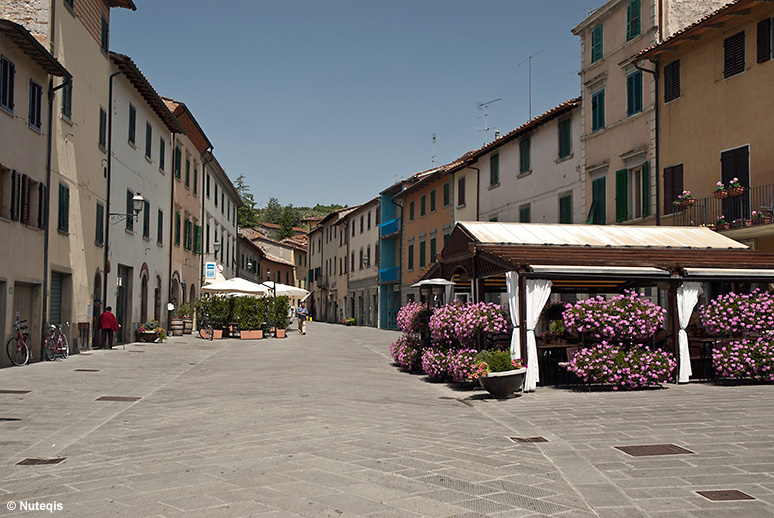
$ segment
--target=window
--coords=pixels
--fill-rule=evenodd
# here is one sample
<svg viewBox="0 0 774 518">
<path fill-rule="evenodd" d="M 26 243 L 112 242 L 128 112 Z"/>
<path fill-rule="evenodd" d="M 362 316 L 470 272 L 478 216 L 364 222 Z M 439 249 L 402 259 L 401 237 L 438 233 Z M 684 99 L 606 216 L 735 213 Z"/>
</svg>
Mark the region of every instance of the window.
<svg viewBox="0 0 774 518">
<path fill-rule="evenodd" d="M 642 71 L 638 70 L 627 76 L 627 116 L 631 116 L 642 111 L 643 103 Z"/>
<path fill-rule="evenodd" d="M 757 62 L 762 63 L 771 59 L 774 55 L 774 48 L 772 45 L 774 38 L 772 38 L 772 29 L 774 28 L 774 24 L 772 24 L 772 18 L 767 18 L 757 23 L 757 37 L 756 41 L 757 55 Z"/>
<path fill-rule="evenodd" d="M 744 72 L 745 66 L 745 33 L 742 31 L 724 40 L 724 78 L 729 78 Z"/>
<path fill-rule="evenodd" d="M 564 119 L 558 123 L 558 155 L 560 159 L 566 158 L 570 156 L 572 152 L 571 133 L 571 119 Z"/>
<path fill-rule="evenodd" d="M 104 206 L 101 202 L 97 202 L 96 207 L 96 216 L 95 239 L 95 244 L 100 245 L 104 245 Z"/>
<path fill-rule="evenodd" d="M 218 185 L 216 182 L 214 185 L 214 203 L 215 207 L 218 207 Z"/>
<path fill-rule="evenodd" d="M 164 222 L 163 213 L 160 208 L 157 212 L 157 244 L 163 244 L 163 236 Z"/>
<path fill-rule="evenodd" d="M 136 108 L 131 104 L 129 104 L 129 110 L 128 133 L 128 141 L 133 147 L 136 142 Z"/>
<path fill-rule="evenodd" d="M 437 248 L 437 241 L 436 237 L 431 237 L 429 243 L 429 260 L 431 264 L 436 262 Z"/>
<path fill-rule="evenodd" d="M 530 158 L 530 149 L 531 145 L 530 138 L 526 137 L 520 141 L 519 147 L 520 151 L 520 174 L 524 174 L 529 173 L 531 169 Z"/>
<path fill-rule="evenodd" d="M 101 43 L 100 43 L 102 51 L 107 55 L 109 48 L 109 25 L 108 21 L 106 17 L 102 16 L 101 23 Z"/>
<path fill-rule="evenodd" d="M 173 166 L 174 174 L 175 178 L 180 179 L 181 177 L 182 149 L 177 145 L 175 148 L 173 160 Z"/>
<path fill-rule="evenodd" d="M 434 188 L 430 193 L 430 212 L 432 213 L 436 211 L 436 191 Z"/>
<path fill-rule="evenodd" d="M 572 224 L 573 222 L 572 211 L 573 213 L 572 202 L 572 195 L 570 194 L 559 197 L 559 224 Z"/>
<path fill-rule="evenodd" d="M 413 270 L 414 268 L 414 247 L 413 243 L 408 245 L 407 258 L 407 269 L 409 270 Z"/>
<path fill-rule="evenodd" d="M 620 222 L 628 220 L 647 216 L 649 212 L 649 188 L 648 163 L 646 162 L 640 166 L 629 170 L 625 169 L 616 172 L 616 222 Z M 676 196 L 670 200 L 670 202 L 676 200 Z"/>
<path fill-rule="evenodd" d="M 499 185 L 499 155 L 495 154 L 490 157 L 490 187 L 493 187 Z"/>
<path fill-rule="evenodd" d="M 42 87 L 32 80 L 30 80 L 29 101 L 29 115 L 28 122 L 29 126 L 39 131 L 41 130 L 42 108 Z"/>
<path fill-rule="evenodd" d="M 350 271 L 354 272 L 355 270 L 355 255 L 354 250 L 351 254 L 351 260 Z"/>
<path fill-rule="evenodd" d="M 74 11 L 74 0 L 64 0 L 64 4 L 70 11 Z"/>
<path fill-rule="evenodd" d="M 592 94 L 592 132 L 598 131 L 605 128 L 605 90 L 602 89 Z"/>
<path fill-rule="evenodd" d="M 198 195 L 198 164 L 194 163 L 193 176 L 193 189 L 194 195 Z"/>
<path fill-rule="evenodd" d="M 419 244 L 419 268 L 425 268 L 427 263 L 426 262 L 426 242 L 425 240 L 421 240 Z"/>
<path fill-rule="evenodd" d="M 131 190 L 127 190 L 126 195 L 126 209 L 125 214 L 130 215 L 134 215 L 132 201 L 134 194 Z M 130 216 L 125 218 L 126 230 L 133 231 L 134 227 L 134 216 Z"/>
<path fill-rule="evenodd" d="M 426 195 L 422 195 L 420 198 L 420 217 L 424 217 L 426 214 Z"/>
<path fill-rule="evenodd" d="M 531 204 L 527 204 L 519 207 L 519 223 L 531 223 Z"/>
<path fill-rule="evenodd" d="M 185 172 L 185 186 L 186 188 L 190 188 L 190 155 L 186 155 Z"/>
<path fill-rule="evenodd" d="M 680 71 L 680 60 L 676 60 L 664 66 L 663 72 L 664 78 L 664 104 L 677 99 L 681 96 Z"/>
<path fill-rule="evenodd" d="M 184 221 L 184 231 L 183 244 L 185 250 L 191 250 L 192 246 L 192 227 L 190 219 L 187 216 Z M 229 244 L 227 240 L 226 243 L 227 249 Z M 228 260 L 228 249 L 226 257 Z"/>
<path fill-rule="evenodd" d="M 193 252 L 196 254 L 202 254 L 202 227 L 194 222 L 193 227 L 194 234 L 193 235 Z M 236 250 L 235 246 L 233 250 Z"/>
<path fill-rule="evenodd" d="M 359 221 L 360 227 L 360 232 L 358 233 L 362 234 L 364 230 L 364 217 L 362 214 Z"/>
<path fill-rule="evenodd" d="M 683 179 L 683 164 L 680 164 L 664 168 L 664 196 L 663 200 L 664 206 L 664 213 L 669 214 L 673 213 L 675 205 L 673 203 L 682 192 L 684 188 Z"/>
<path fill-rule="evenodd" d="M 359 270 L 362 270 L 364 265 L 364 252 L 362 246 L 359 251 Z"/>
<path fill-rule="evenodd" d="M 160 137 L 159 142 L 159 168 L 161 171 L 165 171 L 165 141 L 163 137 Z"/>
<path fill-rule="evenodd" d="M 72 78 L 62 89 L 62 100 L 61 111 L 62 117 L 69 121 L 71 120 L 72 116 Z"/>
<path fill-rule="evenodd" d="M 48 222 L 48 188 L 46 184 L 40 183 L 38 191 L 39 198 L 38 205 L 38 225 L 41 230 L 47 228 Z"/>
<path fill-rule="evenodd" d="M 104 108 L 100 107 L 99 118 L 99 139 L 98 144 L 100 148 L 104 151 L 106 151 L 107 125 L 107 114 Z"/>
<path fill-rule="evenodd" d="M 450 183 L 448 182 L 443 185 L 443 207 L 447 207 L 450 203 Z"/>
<path fill-rule="evenodd" d="M 370 230 L 371 228 L 371 214 L 370 210 L 367 214 L 367 230 Z"/>
<path fill-rule="evenodd" d="M 146 121 L 146 127 L 145 150 L 145 156 L 149 159 L 151 158 L 152 148 L 152 127 L 150 123 Z"/>
<path fill-rule="evenodd" d="M 179 211 L 176 211 L 175 215 L 174 232 L 174 243 L 177 247 L 180 245 L 181 229 L 181 215 Z M 217 240 L 217 234 L 216 236 L 216 242 Z"/>
<path fill-rule="evenodd" d="M 225 195 L 224 191 L 221 190 L 221 205 L 220 203 L 221 213 L 224 214 L 225 212 Z"/>
<path fill-rule="evenodd" d="M 591 63 L 594 63 L 603 58 L 603 25 L 601 24 L 592 29 L 591 42 Z"/>
<path fill-rule="evenodd" d="M 458 184 L 457 193 L 458 201 L 457 206 L 461 207 L 465 205 L 465 177 L 458 178 Z"/>
<path fill-rule="evenodd" d="M 206 175 L 206 194 L 207 198 L 210 198 L 210 175 L 208 172 Z"/>
<path fill-rule="evenodd" d="M 143 237 L 149 240 L 150 236 L 150 224 L 151 218 L 150 203 L 146 200 L 144 200 L 143 213 Z"/>
<path fill-rule="evenodd" d="M 67 185 L 59 183 L 59 195 L 58 199 L 59 203 L 58 208 L 58 221 L 57 230 L 65 233 L 69 232 L 69 188 Z"/>
<path fill-rule="evenodd" d="M 606 224 L 606 177 L 603 176 L 592 181 L 592 201 L 586 224 L 593 224 L 602 225 Z"/>
<path fill-rule="evenodd" d="M 14 95 L 15 73 L 15 65 L 4 56 L 0 60 L 0 107 L 12 113 L 14 108 Z"/>
<path fill-rule="evenodd" d="M 627 41 L 632 39 L 640 34 L 641 30 L 641 22 L 640 24 L 641 11 L 640 0 L 632 0 L 627 7 Z"/>
<path fill-rule="evenodd" d="M 415 210 L 414 212 L 415 204 L 413 199 L 409 204 L 409 221 L 413 221 L 414 220 Z M 354 236 L 354 231 L 353 234 Z"/>
</svg>

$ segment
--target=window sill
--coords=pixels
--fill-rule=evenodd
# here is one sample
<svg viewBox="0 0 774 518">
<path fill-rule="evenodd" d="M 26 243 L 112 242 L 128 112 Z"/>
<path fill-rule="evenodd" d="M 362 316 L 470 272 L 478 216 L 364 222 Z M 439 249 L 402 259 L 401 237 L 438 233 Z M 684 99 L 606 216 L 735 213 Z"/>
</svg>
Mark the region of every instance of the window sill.
<svg viewBox="0 0 774 518">
<path fill-rule="evenodd" d="M 14 114 L 13 110 L 11 110 L 4 106 L 0 106 L 0 111 L 4 112 L 9 116 L 13 118 L 14 118 Z"/>
<path fill-rule="evenodd" d="M 151 157 L 146 154 L 147 155 L 144 155 L 146 160 L 148 163 L 152 163 L 153 162 Z"/>
<path fill-rule="evenodd" d="M 488 186 L 488 190 L 492 190 L 498 188 L 500 185 L 499 181 L 497 184 L 491 185 Z"/>
<path fill-rule="evenodd" d="M 455 208 L 459 209 L 467 207 L 466 206 L 466 204 L 464 203 L 457 205 Z"/>
<path fill-rule="evenodd" d="M 525 172 L 517 175 L 517 179 L 519 179 L 530 176 L 532 174 L 532 170 Z"/>
<path fill-rule="evenodd" d="M 126 233 L 132 235 L 135 233 L 133 229 L 124 228 L 125 232 Z"/>
<path fill-rule="evenodd" d="M 150 242 L 150 237 L 148 236 L 143 235 L 142 238 L 144 241 L 149 242 Z"/>
<path fill-rule="evenodd" d="M 28 124 L 28 128 L 32 131 L 39 135 L 43 134 L 42 133 L 41 128 L 33 126 Z"/>
<path fill-rule="evenodd" d="M 74 124 L 71 119 L 70 117 L 65 116 L 65 115 L 60 113 L 59 116 L 61 121 L 71 126 L 75 125 Z"/>
<path fill-rule="evenodd" d="M 126 141 L 131 148 L 136 150 L 137 149 L 136 142 L 131 140 Z"/>
<path fill-rule="evenodd" d="M 560 157 L 555 160 L 556 165 L 557 164 L 571 160 L 575 156 L 572 153 L 564 157 Z"/>
<path fill-rule="evenodd" d="M 63 236 L 69 236 L 69 230 L 57 229 L 57 233 Z"/>
<path fill-rule="evenodd" d="M 95 240 L 94 244 L 96 247 L 103 248 L 104 244 L 105 243 L 96 242 Z"/>
</svg>

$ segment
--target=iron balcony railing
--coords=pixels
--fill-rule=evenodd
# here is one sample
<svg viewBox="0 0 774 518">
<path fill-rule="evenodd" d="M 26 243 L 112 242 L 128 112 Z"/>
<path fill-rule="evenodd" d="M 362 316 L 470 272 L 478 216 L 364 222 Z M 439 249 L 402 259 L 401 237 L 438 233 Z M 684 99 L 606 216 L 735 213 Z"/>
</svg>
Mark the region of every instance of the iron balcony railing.
<svg viewBox="0 0 774 518">
<path fill-rule="evenodd" d="M 379 269 L 379 283 L 387 283 L 398 282 L 400 279 L 400 267 L 390 267 L 392 268 Z"/>
<path fill-rule="evenodd" d="M 738 227 L 770 221 L 774 210 L 774 183 L 751 188 L 744 188 L 741 194 L 724 198 L 718 198 L 714 196 L 694 200 L 692 205 L 673 205 L 672 224 L 676 226 L 715 226 L 721 218 L 731 227 Z"/>
<path fill-rule="evenodd" d="M 400 229 L 400 218 L 396 218 L 383 222 L 380 226 L 380 237 L 383 238 L 390 235 L 398 233 Z"/>
</svg>

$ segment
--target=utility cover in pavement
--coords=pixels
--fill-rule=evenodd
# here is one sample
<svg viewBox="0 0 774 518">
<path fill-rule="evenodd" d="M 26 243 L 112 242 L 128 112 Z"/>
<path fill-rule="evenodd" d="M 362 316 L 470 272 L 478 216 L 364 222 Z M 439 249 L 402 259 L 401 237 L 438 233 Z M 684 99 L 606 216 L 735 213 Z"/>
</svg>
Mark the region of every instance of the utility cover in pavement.
<svg viewBox="0 0 774 518">
<path fill-rule="evenodd" d="M 721 501 L 744 500 L 755 500 L 755 498 L 745 493 L 738 490 L 709 490 L 705 491 L 697 491 L 698 494 L 712 501 Z"/>
<path fill-rule="evenodd" d="M 627 446 L 616 446 L 615 448 L 632 456 L 652 456 L 678 454 L 693 454 L 694 452 L 672 444 L 661 444 L 659 445 L 649 445 Z"/>
</svg>

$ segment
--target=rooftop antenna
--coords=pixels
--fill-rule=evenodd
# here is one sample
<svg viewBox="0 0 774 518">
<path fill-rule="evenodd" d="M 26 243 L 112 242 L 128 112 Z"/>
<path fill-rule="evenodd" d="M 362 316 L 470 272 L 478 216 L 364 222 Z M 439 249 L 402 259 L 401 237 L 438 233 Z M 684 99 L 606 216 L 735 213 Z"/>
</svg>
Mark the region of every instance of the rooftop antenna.
<svg viewBox="0 0 774 518">
<path fill-rule="evenodd" d="M 486 145 L 488 142 L 488 132 L 490 129 L 488 125 L 488 106 L 503 99 L 502 98 L 498 98 L 493 100 L 485 102 L 478 102 L 476 107 L 480 110 L 484 107 L 484 115 L 485 123 L 483 131 L 485 132 L 485 139 L 484 144 Z"/>
<path fill-rule="evenodd" d="M 432 168 L 436 167 L 435 166 L 435 160 L 437 156 L 435 153 L 435 147 L 437 139 L 435 133 L 433 133 L 432 136 L 432 149 L 431 160 Z"/>
<path fill-rule="evenodd" d="M 523 63 L 528 62 L 529 74 L 529 116 L 528 120 L 532 120 L 532 87 L 531 89 L 532 81 L 531 64 L 532 58 L 540 54 L 547 49 L 543 49 L 538 52 L 529 56 L 528 58 L 520 62 L 517 66 L 521 66 Z"/>
</svg>

